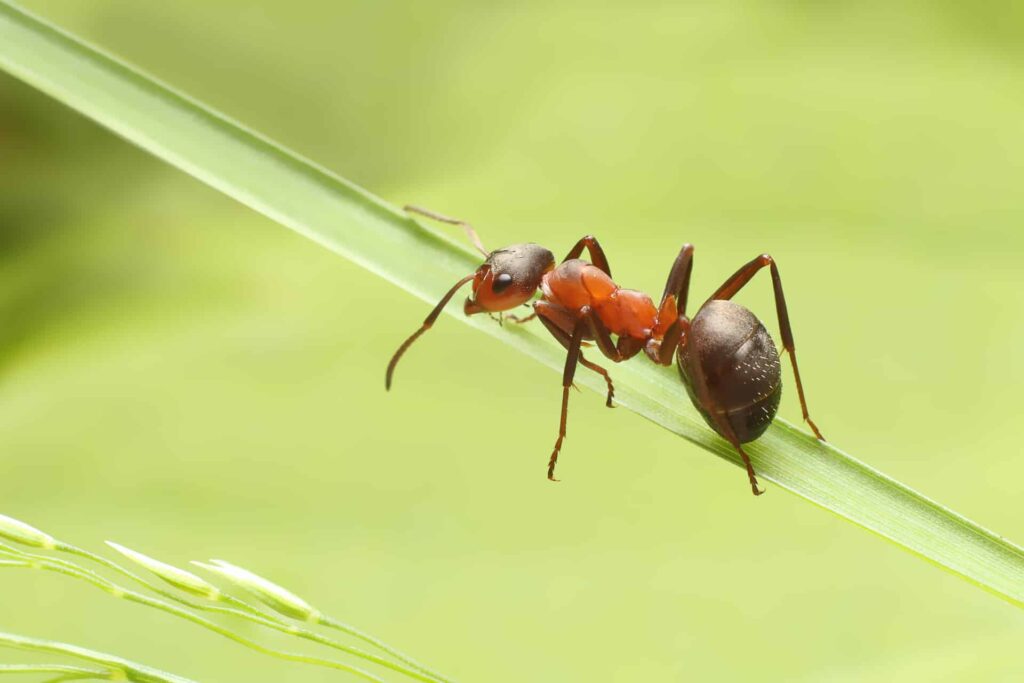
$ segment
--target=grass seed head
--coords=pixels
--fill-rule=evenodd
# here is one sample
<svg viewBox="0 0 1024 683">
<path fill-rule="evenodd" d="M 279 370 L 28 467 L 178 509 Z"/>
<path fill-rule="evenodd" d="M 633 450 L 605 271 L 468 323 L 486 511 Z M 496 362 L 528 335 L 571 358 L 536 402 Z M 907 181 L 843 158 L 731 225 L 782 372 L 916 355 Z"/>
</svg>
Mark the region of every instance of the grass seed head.
<svg viewBox="0 0 1024 683">
<path fill-rule="evenodd" d="M 232 583 L 248 591 L 277 612 L 296 619 L 315 623 L 322 614 L 305 601 L 286 589 L 254 573 L 221 560 L 210 560 L 211 564 L 192 562 L 194 564 L 223 577 Z"/>
<path fill-rule="evenodd" d="M 14 542 L 29 546 L 47 549 L 53 549 L 57 547 L 56 539 L 40 530 L 13 518 L 0 514 L 0 536 Z"/>
<path fill-rule="evenodd" d="M 160 561 L 111 541 L 106 541 L 109 546 L 133 562 L 143 567 L 167 583 L 179 589 L 197 596 L 212 600 L 218 600 L 221 594 L 219 589 L 195 574 Z"/>
</svg>

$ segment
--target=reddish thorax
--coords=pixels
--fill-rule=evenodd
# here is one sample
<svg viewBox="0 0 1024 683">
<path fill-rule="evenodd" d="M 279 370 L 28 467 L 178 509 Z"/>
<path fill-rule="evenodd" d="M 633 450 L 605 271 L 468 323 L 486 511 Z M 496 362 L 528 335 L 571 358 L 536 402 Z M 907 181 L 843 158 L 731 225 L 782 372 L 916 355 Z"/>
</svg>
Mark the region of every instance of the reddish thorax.
<svg viewBox="0 0 1024 683">
<path fill-rule="evenodd" d="M 603 271 L 590 263 L 577 259 L 564 262 L 544 276 L 541 286 L 545 299 L 578 313 L 583 307 L 590 307 L 610 332 L 621 337 L 628 337 L 643 341 L 648 340 L 655 336 L 663 336 L 668 326 L 675 318 L 675 313 L 663 324 L 659 325 L 658 309 L 648 295 L 636 290 L 621 288 Z"/>
</svg>

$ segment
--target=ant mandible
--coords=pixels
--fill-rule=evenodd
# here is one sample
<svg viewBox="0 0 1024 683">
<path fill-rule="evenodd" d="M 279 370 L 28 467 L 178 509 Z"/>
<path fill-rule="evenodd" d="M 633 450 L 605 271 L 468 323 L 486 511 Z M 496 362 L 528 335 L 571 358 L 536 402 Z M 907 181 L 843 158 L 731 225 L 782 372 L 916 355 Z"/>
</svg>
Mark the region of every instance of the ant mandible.
<svg viewBox="0 0 1024 683">
<path fill-rule="evenodd" d="M 709 426 L 729 442 L 742 457 L 754 495 L 762 495 L 750 460 L 742 445 L 760 437 L 775 418 L 781 396 L 781 372 L 778 352 L 770 335 L 755 314 L 730 300 L 764 267 L 770 268 L 783 348 L 789 352 L 803 416 L 819 440 L 825 439 L 809 415 L 797 363 L 793 337 L 778 268 L 772 257 L 764 253 L 741 267 L 704 303 L 692 319 L 685 316 L 693 259 L 693 246 L 685 243 L 673 264 L 659 306 L 644 292 L 619 287 L 612 279 L 608 261 L 597 239 L 589 235 L 579 240 L 558 266 L 551 251 L 534 243 L 517 244 L 488 253 L 471 224 L 415 206 L 406 206 L 404 211 L 462 227 L 486 260 L 475 272 L 461 279 L 446 293 L 417 330 L 398 349 L 387 366 L 386 387 L 390 390 L 395 366 L 410 346 L 432 325 L 459 288 L 472 281 L 472 294 L 464 303 L 464 314 L 499 313 L 527 303 L 539 289 L 542 297 L 533 302 L 533 313 L 526 317 L 504 316 L 519 324 L 537 317 L 568 352 L 562 380 L 563 390 L 559 431 L 548 465 L 548 479 L 555 481 L 554 471 L 566 431 L 569 393 L 578 363 L 602 376 L 607 384 L 606 405 L 611 408 L 615 389 L 608 371 L 585 358 L 580 346 L 592 341 L 606 358 L 619 364 L 643 351 L 655 364 L 669 366 L 675 357 L 680 376 L 692 401 Z M 579 259 L 586 248 L 592 261 Z"/>
</svg>

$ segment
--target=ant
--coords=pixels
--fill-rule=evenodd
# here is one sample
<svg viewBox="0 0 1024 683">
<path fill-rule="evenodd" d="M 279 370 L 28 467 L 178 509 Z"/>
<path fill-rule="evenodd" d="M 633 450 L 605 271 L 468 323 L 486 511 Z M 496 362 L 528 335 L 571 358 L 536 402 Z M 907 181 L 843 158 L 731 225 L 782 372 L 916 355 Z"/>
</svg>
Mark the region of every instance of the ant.
<svg viewBox="0 0 1024 683">
<path fill-rule="evenodd" d="M 710 427 L 729 442 L 742 457 L 754 495 L 762 495 L 751 461 L 741 445 L 759 438 L 775 418 L 781 396 L 780 356 L 769 333 L 754 313 L 730 300 L 765 266 L 770 269 L 783 348 L 789 352 L 803 416 L 819 440 L 825 439 L 809 415 L 797 363 L 793 337 L 778 268 L 772 257 L 764 253 L 744 265 L 723 283 L 690 319 L 685 314 L 695 248 L 685 243 L 671 268 L 659 306 L 644 292 L 619 287 L 613 280 L 605 253 L 594 236 L 583 236 L 557 266 L 552 251 L 531 242 L 487 252 L 471 224 L 415 206 L 406 206 L 404 211 L 462 227 L 475 247 L 487 258 L 475 272 L 461 279 L 446 293 L 417 330 L 398 349 L 387 366 L 386 387 L 390 389 L 396 365 L 408 348 L 432 325 L 459 288 L 472 281 L 472 293 L 464 303 L 464 314 L 497 313 L 501 322 L 504 312 L 526 303 L 540 290 L 541 298 L 533 302 L 533 313 L 526 317 L 504 316 L 519 324 L 538 318 L 568 353 L 562 379 L 563 390 L 559 431 L 548 465 L 548 478 L 552 481 L 566 430 L 569 394 L 578 364 L 600 374 L 607 383 L 606 406 L 613 407 L 614 386 L 608 371 L 585 358 L 580 347 L 591 342 L 610 360 L 619 364 L 643 351 L 655 364 L 670 366 L 674 359 L 690 399 Z M 586 248 L 591 262 L 579 258 Z"/>
</svg>

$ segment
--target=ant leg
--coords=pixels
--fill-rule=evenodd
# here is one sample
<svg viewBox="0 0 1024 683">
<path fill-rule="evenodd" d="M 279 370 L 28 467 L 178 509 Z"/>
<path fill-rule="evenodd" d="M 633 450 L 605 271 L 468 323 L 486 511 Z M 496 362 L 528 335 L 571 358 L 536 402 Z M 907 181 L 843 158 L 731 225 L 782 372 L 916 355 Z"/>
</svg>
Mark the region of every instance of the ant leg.
<svg viewBox="0 0 1024 683">
<path fill-rule="evenodd" d="M 762 495 L 766 492 L 760 488 L 751 462 L 749 457 L 743 449 L 738 440 L 730 439 L 733 445 L 742 457 L 744 464 L 746 468 L 753 495 L 758 496 Z"/>
<path fill-rule="evenodd" d="M 584 306 L 580 311 L 582 318 L 587 324 L 588 330 L 593 338 L 599 350 L 608 358 L 616 363 L 622 362 L 625 358 L 612 341 L 610 332 L 589 306 Z"/>
<path fill-rule="evenodd" d="M 563 391 L 560 421 L 559 434 L 549 460 L 547 474 L 548 480 L 555 481 L 554 473 L 559 453 L 567 431 L 567 418 L 569 395 L 580 354 L 580 347 L 586 326 L 582 318 L 576 324 L 569 343 L 568 352 L 563 377 Z"/>
<path fill-rule="evenodd" d="M 642 348 L 638 346 L 633 347 L 622 342 L 629 339 L 620 337 L 618 345 L 611 340 L 611 333 L 594 311 L 588 305 L 579 310 L 579 318 L 574 318 L 573 314 L 565 309 L 542 300 L 535 303 L 535 309 L 541 314 L 542 320 L 546 319 L 559 329 L 556 333 L 551 324 L 547 326 L 558 339 L 559 334 L 568 337 L 566 330 L 581 320 L 587 324 L 587 330 L 601 352 L 609 359 L 616 363 L 627 360 L 637 354 Z"/>
<path fill-rule="evenodd" d="M 521 318 L 517 316 L 510 314 L 506 314 L 505 318 L 517 324 L 523 324 L 529 322 L 537 317 L 537 313 L 534 312 L 529 315 Z"/>
<path fill-rule="evenodd" d="M 690 244 L 684 244 L 671 269 L 665 286 L 659 309 L 659 318 L 665 310 L 669 300 L 675 299 L 676 315 L 685 315 L 692 268 L 694 246 Z"/>
<path fill-rule="evenodd" d="M 539 301 L 535 304 L 540 320 L 560 344 L 568 350 L 571 343 L 571 335 L 563 330 L 550 316 L 558 315 L 557 311 L 565 310 L 543 301 Z M 614 393 L 614 385 L 609 373 L 602 367 L 586 359 L 581 351 L 578 361 L 584 366 L 602 376 L 605 380 L 607 388 L 606 401 L 606 406 L 610 408 L 614 407 L 613 403 Z"/>
<path fill-rule="evenodd" d="M 616 364 L 629 359 L 641 351 L 642 346 L 633 342 L 630 337 L 620 337 L 617 344 L 612 343 L 611 333 L 604 323 L 590 307 L 585 306 L 580 311 L 588 325 L 588 329 L 602 353 Z"/>
<path fill-rule="evenodd" d="M 400 359 L 410 346 L 425 332 L 431 328 L 443 309 L 455 294 L 457 290 L 474 278 L 476 274 L 470 274 L 459 281 L 447 292 L 423 322 L 422 326 L 407 339 L 399 348 L 392 357 L 387 367 L 386 376 L 386 389 L 390 389 L 395 368 Z"/>
<path fill-rule="evenodd" d="M 594 235 L 587 235 L 579 240 L 569 252 L 563 260 L 563 262 L 578 258 L 585 247 L 588 251 L 591 258 L 591 263 L 600 269 L 610 278 L 611 276 L 610 268 L 605 253 Z"/>
<path fill-rule="evenodd" d="M 611 408 L 615 407 L 613 402 L 614 396 L 614 385 L 609 373 L 606 369 L 598 365 L 587 360 L 581 351 L 579 358 L 580 364 L 600 375 L 604 378 L 607 387 L 606 402 L 606 407 Z"/>
<path fill-rule="evenodd" d="M 407 205 L 402 208 L 407 213 L 415 213 L 444 223 L 461 226 L 464 229 L 468 237 L 477 250 L 486 257 L 491 254 L 486 250 L 474 228 L 467 222 L 440 214 L 424 208 L 413 205 Z"/>
<path fill-rule="evenodd" d="M 693 390 L 699 398 L 700 405 L 706 406 L 706 414 L 713 423 L 713 429 L 729 442 L 740 455 L 745 466 L 752 491 L 755 496 L 763 495 L 764 491 L 759 488 L 755 472 L 750 459 L 744 450 L 727 414 L 711 396 L 708 387 L 707 380 L 702 369 L 699 364 L 694 368 L 687 368 L 681 355 L 679 362 L 679 369 L 684 378 L 689 377 Z"/>
<path fill-rule="evenodd" d="M 692 269 L 694 247 L 690 244 L 684 244 L 675 260 L 668 276 L 656 317 L 653 331 L 656 353 L 651 356 L 651 349 L 647 350 L 649 355 L 656 363 L 667 366 L 672 364 L 674 354 L 684 334 L 689 329 L 689 319 L 685 316 Z"/>
<path fill-rule="evenodd" d="M 754 496 L 759 496 L 763 494 L 765 490 L 759 488 L 758 482 L 750 458 L 744 450 L 733 428 L 724 412 L 723 413 L 714 408 L 711 414 L 714 420 L 719 427 L 719 431 L 739 453 L 745 466 L 752 491 Z"/>
<path fill-rule="evenodd" d="M 766 266 L 770 267 L 779 325 L 784 349 L 789 352 L 802 411 L 803 417 L 819 440 L 825 440 L 820 431 L 809 415 L 797 361 L 793 336 L 778 267 L 770 255 L 762 254 L 743 266 L 733 275 L 711 296 L 709 300 L 723 299 L 729 300 L 752 279 L 757 272 Z"/>
<path fill-rule="evenodd" d="M 688 333 L 690 326 L 690 320 L 683 315 L 679 315 L 679 317 L 670 325 L 665 333 L 658 351 L 658 363 L 665 366 L 670 366 L 673 362 L 673 357 L 684 334 Z"/>
</svg>

